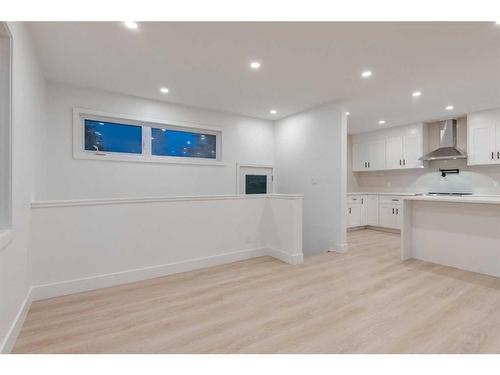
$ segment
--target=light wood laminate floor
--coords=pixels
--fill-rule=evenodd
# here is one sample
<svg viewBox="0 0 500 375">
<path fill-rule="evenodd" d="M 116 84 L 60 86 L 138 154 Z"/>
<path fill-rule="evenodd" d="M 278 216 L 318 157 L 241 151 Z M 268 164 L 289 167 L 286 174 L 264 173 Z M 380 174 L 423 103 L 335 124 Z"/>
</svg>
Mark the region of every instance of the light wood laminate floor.
<svg viewBox="0 0 500 375">
<path fill-rule="evenodd" d="M 369 230 L 348 233 L 349 252 L 344 254 L 330 253 L 306 259 L 304 265 L 292 266 L 269 257 L 265 257 L 89 292 L 34 302 L 14 349 L 16 353 L 295 353 L 441 353 L 500 352 L 500 279 L 414 260 L 401 262 L 399 258 L 399 235 Z"/>
</svg>

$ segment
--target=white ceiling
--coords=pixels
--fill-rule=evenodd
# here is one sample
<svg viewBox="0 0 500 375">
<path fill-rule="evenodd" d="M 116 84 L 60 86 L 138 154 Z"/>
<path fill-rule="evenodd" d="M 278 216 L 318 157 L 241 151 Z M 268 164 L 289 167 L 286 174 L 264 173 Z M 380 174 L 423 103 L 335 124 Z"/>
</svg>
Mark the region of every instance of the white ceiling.
<svg viewBox="0 0 500 375">
<path fill-rule="evenodd" d="M 129 30 L 119 22 L 50 22 L 30 24 L 47 79 L 88 87 L 268 119 L 277 119 L 332 100 L 345 99 L 351 115 L 348 121 L 350 133 L 379 128 L 378 120 L 384 119 L 387 127 L 463 114 L 472 111 L 500 106 L 500 27 L 494 23 L 210 23 L 139 23 L 139 30 Z M 262 62 L 261 70 L 252 71 L 248 64 L 255 60 Z M 374 71 L 371 79 L 360 79 L 360 73 L 366 69 Z M 167 86 L 171 93 L 164 95 L 159 93 L 159 86 Z M 424 94 L 418 99 L 413 98 L 411 93 L 418 89 Z M 274 117 L 268 113 L 272 107 L 279 111 Z M 453 104 L 456 110 L 446 111 L 443 107 Z"/>
</svg>

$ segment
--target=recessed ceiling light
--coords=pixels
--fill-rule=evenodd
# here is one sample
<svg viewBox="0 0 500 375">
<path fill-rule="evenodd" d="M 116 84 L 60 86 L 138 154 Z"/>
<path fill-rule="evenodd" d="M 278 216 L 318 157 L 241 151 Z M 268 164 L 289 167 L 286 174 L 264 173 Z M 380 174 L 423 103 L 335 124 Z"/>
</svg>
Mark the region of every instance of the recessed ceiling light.
<svg viewBox="0 0 500 375">
<path fill-rule="evenodd" d="M 416 91 L 412 93 L 412 96 L 415 97 L 420 97 L 422 95 L 421 91 Z"/>
<path fill-rule="evenodd" d="M 273 115 L 277 114 L 277 110 L 273 109 L 268 112 L 271 112 L 269 113 Z"/>
<path fill-rule="evenodd" d="M 136 22 L 132 21 L 125 21 L 124 24 L 127 28 L 132 29 L 136 29 L 138 28 L 138 24 Z"/>
<path fill-rule="evenodd" d="M 448 110 L 453 110 L 454 108 L 454 106 L 452 105 L 448 105 L 450 106 L 446 106 L 445 109 Z"/>
<path fill-rule="evenodd" d="M 165 94 L 169 93 L 169 89 L 165 87 L 161 87 L 160 90 L 161 93 Z"/>
<path fill-rule="evenodd" d="M 256 61 L 250 63 L 250 67 L 255 70 L 260 68 L 261 64 L 260 62 Z"/>
<path fill-rule="evenodd" d="M 385 120 L 379 120 L 378 123 L 380 125 L 382 125 L 386 123 Z"/>
<path fill-rule="evenodd" d="M 350 114 L 351 113 L 347 111 L 345 114 L 347 115 L 345 116 L 349 116 Z"/>
<path fill-rule="evenodd" d="M 368 78 L 372 76 L 372 72 L 368 70 L 367 71 L 363 71 L 361 74 L 362 77 L 364 78 Z"/>
</svg>

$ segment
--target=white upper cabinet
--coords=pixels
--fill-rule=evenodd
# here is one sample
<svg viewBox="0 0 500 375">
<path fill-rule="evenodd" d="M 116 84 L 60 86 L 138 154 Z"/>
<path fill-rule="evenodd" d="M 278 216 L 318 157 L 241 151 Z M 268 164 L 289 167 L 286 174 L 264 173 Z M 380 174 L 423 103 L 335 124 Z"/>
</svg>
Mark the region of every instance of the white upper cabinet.
<svg viewBox="0 0 500 375">
<path fill-rule="evenodd" d="M 404 148 L 403 157 L 403 168 L 419 168 L 423 167 L 423 162 L 419 158 L 423 156 L 423 143 L 422 134 L 407 135 L 403 136 L 403 150 Z"/>
<path fill-rule="evenodd" d="M 468 165 L 500 164 L 500 109 L 488 111 L 477 113 L 468 114 Z"/>
<path fill-rule="evenodd" d="M 380 170 L 385 168 L 386 158 L 386 153 L 385 140 L 378 140 L 374 141 L 370 141 L 368 147 L 369 151 L 369 155 L 368 168 L 371 170 Z"/>
<path fill-rule="evenodd" d="M 369 158 L 368 148 L 367 148 L 365 143 L 353 143 L 352 146 L 352 163 L 353 163 L 352 167 L 354 171 L 366 170 L 367 166 L 367 161 Z"/>
<path fill-rule="evenodd" d="M 388 137 L 386 140 L 386 169 L 394 169 L 402 167 L 403 163 L 402 161 L 403 157 L 403 137 Z"/>
<path fill-rule="evenodd" d="M 369 140 L 364 142 L 354 143 L 352 147 L 352 154 L 353 170 L 359 171 L 364 170 L 378 170 L 385 169 L 385 140 Z"/>
<path fill-rule="evenodd" d="M 421 168 L 425 165 L 419 159 L 424 153 L 423 141 L 424 137 L 424 124 L 411 125 L 386 129 L 373 132 L 354 135 L 352 139 L 352 167 L 353 171 L 368 171 L 392 169 Z"/>
</svg>

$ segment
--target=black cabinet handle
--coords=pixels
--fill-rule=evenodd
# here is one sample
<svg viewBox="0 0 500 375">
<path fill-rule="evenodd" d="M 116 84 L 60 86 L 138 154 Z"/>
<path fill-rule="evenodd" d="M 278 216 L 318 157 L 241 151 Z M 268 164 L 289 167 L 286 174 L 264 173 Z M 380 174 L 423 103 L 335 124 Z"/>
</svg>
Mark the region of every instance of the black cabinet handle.
<svg viewBox="0 0 500 375">
<path fill-rule="evenodd" d="M 398 216 L 399 213 L 398 208 L 396 208 L 396 213 Z"/>
<path fill-rule="evenodd" d="M 401 167 L 402 163 L 401 158 L 399 161 L 399 164 Z"/>
<path fill-rule="evenodd" d="M 491 158 L 494 159 L 494 152 L 491 152 Z"/>
<path fill-rule="evenodd" d="M 394 214 L 394 208 L 392 208 L 392 214 Z"/>
<path fill-rule="evenodd" d="M 351 214 L 351 208 L 349 208 L 349 214 Z"/>
<path fill-rule="evenodd" d="M 497 153 L 497 159 L 500 159 L 500 153 L 498 150 Z"/>
<path fill-rule="evenodd" d="M 362 197 L 361 199 L 361 204 L 365 203 L 364 202 L 364 199 Z"/>
<path fill-rule="evenodd" d="M 370 162 L 368 162 L 368 168 L 370 168 Z"/>
<path fill-rule="evenodd" d="M 403 165 L 405 165 L 405 159 L 403 159 Z"/>
<path fill-rule="evenodd" d="M 365 168 L 367 168 L 367 162 L 364 163 Z"/>
</svg>

